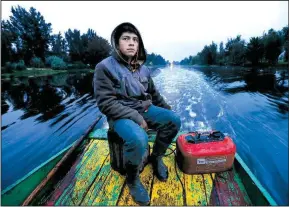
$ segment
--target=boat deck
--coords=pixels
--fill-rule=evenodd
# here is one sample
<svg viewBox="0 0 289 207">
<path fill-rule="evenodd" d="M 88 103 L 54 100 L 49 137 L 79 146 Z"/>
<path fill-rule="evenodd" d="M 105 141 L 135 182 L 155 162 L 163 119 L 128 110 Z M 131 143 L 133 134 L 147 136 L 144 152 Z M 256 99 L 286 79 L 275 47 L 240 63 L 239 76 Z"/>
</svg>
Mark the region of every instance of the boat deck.
<svg viewBox="0 0 289 207">
<path fill-rule="evenodd" d="M 110 165 L 109 149 L 107 140 L 95 139 L 90 139 L 84 149 L 79 155 L 67 174 L 59 181 L 54 189 L 47 195 L 43 196 L 40 202 L 43 205 L 58 205 L 65 206 L 72 205 L 76 206 L 81 205 L 97 205 L 108 206 L 123 205 L 128 206 L 137 205 L 132 199 L 129 193 L 127 185 L 125 183 L 125 177 L 112 169 Z M 167 205 L 172 206 L 195 205 L 220 205 L 224 206 L 231 205 L 252 205 L 250 200 L 237 172 L 233 170 L 220 173 L 205 174 L 199 175 L 187 175 L 182 173 L 176 165 L 173 153 L 168 149 L 167 156 L 163 159 L 169 170 L 169 177 L 167 182 L 161 182 L 153 175 L 152 166 L 148 164 L 140 176 L 142 182 L 150 194 L 151 200 L 150 205 Z M 175 149 L 174 142 L 170 148 Z"/>
</svg>

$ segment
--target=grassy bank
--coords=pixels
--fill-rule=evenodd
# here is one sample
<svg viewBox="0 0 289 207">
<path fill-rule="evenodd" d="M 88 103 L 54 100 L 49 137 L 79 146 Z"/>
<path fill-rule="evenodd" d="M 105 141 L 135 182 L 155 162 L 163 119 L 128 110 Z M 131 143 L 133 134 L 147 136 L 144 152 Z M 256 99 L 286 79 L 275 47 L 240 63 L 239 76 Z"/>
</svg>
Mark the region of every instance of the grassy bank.
<svg viewBox="0 0 289 207">
<path fill-rule="evenodd" d="M 10 76 L 19 77 L 38 77 L 42 76 L 53 75 L 61 73 L 65 73 L 82 72 L 93 72 L 93 70 L 89 69 L 82 69 L 64 70 L 55 70 L 47 68 L 28 68 L 27 70 L 19 71 L 15 71 L 11 73 L 2 73 L 1 76 L 2 80 L 3 78 L 6 79 L 10 77 Z"/>
</svg>

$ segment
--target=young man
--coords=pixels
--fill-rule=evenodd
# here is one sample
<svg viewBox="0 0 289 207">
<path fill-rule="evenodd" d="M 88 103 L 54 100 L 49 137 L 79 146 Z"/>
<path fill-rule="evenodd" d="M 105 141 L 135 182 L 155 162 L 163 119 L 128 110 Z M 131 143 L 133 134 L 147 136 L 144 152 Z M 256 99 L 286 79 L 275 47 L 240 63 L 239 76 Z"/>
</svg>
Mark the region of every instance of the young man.
<svg viewBox="0 0 289 207">
<path fill-rule="evenodd" d="M 96 98 L 97 104 L 101 112 L 106 115 L 109 125 L 124 141 L 124 156 L 126 172 L 126 181 L 133 199 L 138 203 L 142 205 L 148 205 L 150 200 L 149 195 L 140 181 L 138 169 L 147 146 L 148 142 L 148 136 L 146 132 L 148 127 L 157 130 L 157 135 L 150 158 L 153 166 L 154 173 L 160 181 L 166 181 L 168 177 L 168 168 L 163 164 L 162 158 L 173 139 L 177 134 L 180 128 L 181 124 L 180 118 L 172 111 L 170 106 L 166 103 L 156 88 L 152 79 L 148 68 L 143 65 L 146 60 L 146 55 L 144 45 L 140 34 L 136 27 L 130 23 L 122 23 L 113 30 L 111 37 L 111 42 L 113 49 L 113 54 L 96 65 L 94 76 L 94 91 Z"/>
</svg>

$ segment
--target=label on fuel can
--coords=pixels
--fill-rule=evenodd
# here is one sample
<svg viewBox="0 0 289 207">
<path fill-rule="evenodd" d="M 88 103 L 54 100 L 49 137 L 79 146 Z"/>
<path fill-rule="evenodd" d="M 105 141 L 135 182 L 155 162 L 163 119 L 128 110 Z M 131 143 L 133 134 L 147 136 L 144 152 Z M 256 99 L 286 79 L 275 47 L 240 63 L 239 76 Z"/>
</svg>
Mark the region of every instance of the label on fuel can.
<svg viewBox="0 0 289 207">
<path fill-rule="evenodd" d="M 226 158 L 224 157 L 220 157 L 216 158 L 201 158 L 197 159 L 197 164 L 201 165 L 206 164 L 214 164 L 226 162 Z"/>
<path fill-rule="evenodd" d="M 226 168 L 226 165 L 227 161 L 228 161 L 226 156 L 219 156 L 217 157 L 211 157 L 199 158 L 197 159 L 196 172 L 204 172 L 217 171 L 222 170 Z"/>
</svg>

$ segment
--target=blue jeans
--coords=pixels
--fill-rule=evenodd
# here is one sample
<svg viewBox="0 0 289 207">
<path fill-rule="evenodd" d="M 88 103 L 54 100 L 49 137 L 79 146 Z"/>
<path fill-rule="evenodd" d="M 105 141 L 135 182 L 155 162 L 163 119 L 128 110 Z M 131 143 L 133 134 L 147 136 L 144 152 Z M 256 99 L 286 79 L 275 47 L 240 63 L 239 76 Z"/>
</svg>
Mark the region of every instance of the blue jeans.
<svg viewBox="0 0 289 207">
<path fill-rule="evenodd" d="M 141 114 L 144 118 L 147 123 L 149 128 L 157 131 L 156 139 L 154 145 L 153 152 L 160 155 L 164 154 L 166 150 L 171 143 L 178 132 L 181 126 L 181 121 L 179 117 L 173 111 L 152 105 L 148 109 L 148 111 Z M 133 121 L 129 119 L 119 119 L 114 121 L 113 126 L 113 130 L 123 139 L 124 143 L 124 160 L 126 164 L 138 165 L 142 162 L 142 158 L 146 150 L 148 143 L 148 136 L 145 130 L 139 125 Z"/>
</svg>

